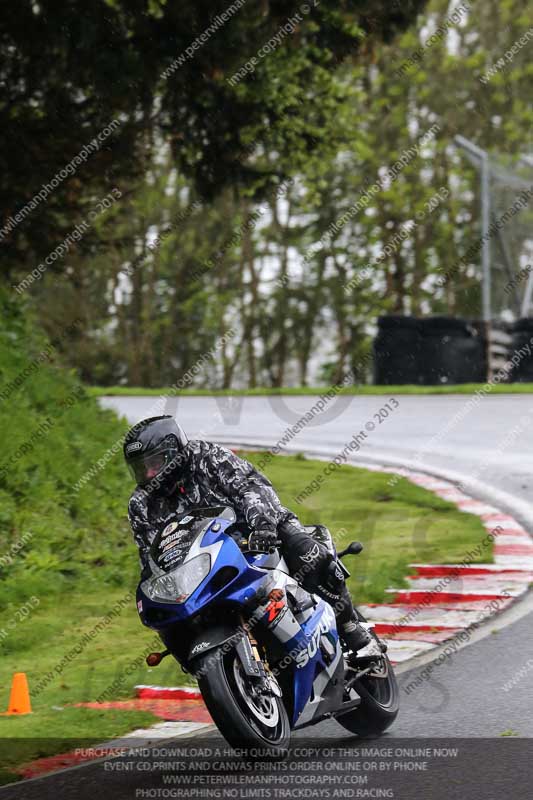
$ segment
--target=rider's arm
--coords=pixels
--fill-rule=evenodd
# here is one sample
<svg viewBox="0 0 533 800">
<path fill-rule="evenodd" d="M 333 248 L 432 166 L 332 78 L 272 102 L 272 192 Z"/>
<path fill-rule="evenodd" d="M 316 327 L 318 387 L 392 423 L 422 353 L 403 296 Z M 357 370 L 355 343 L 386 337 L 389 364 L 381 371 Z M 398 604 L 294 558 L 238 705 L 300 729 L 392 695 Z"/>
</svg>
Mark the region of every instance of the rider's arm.
<svg viewBox="0 0 533 800">
<path fill-rule="evenodd" d="M 276 529 L 279 523 L 289 518 L 297 520 L 281 503 L 269 480 L 245 459 L 240 458 L 228 449 L 215 444 L 209 444 L 209 451 L 206 459 L 210 476 L 214 483 L 231 501 L 235 509 L 243 515 L 249 527 L 253 530 Z"/>
<path fill-rule="evenodd" d="M 147 566 L 149 553 L 150 543 L 153 538 L 154 532 L 149 522 L 147 505 L 145 492 L 138 489 L 133 494 L 130 499 L 128 507 L 128 516 L 134 539 L 139 549 L 139 553 L 141 564 L 143 569 Z"/>
</svg>

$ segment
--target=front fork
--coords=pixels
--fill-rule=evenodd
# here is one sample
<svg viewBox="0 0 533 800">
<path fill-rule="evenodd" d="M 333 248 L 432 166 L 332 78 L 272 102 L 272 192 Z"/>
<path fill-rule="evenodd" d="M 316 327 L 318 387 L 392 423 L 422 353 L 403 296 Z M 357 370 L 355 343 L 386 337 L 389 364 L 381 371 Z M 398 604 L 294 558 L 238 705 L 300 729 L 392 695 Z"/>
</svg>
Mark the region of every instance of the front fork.
<svg viewBox="0 0 533 800">
<path fill-rule="evenodd" d="M 281 689 L 277 681 L 271 672 L 268 663 L 265 658 L 260 655 L 258 643 L 248 625 L 241 619 L 242 627 L 244 631 L 244 635 L 239 641 L 236 646 L 236 650 L 247 678 L 249 678 L 251 686 L 260 694 L 273 694 L 279 697 L 283 696 L 282 695 Z"/>
</svg>

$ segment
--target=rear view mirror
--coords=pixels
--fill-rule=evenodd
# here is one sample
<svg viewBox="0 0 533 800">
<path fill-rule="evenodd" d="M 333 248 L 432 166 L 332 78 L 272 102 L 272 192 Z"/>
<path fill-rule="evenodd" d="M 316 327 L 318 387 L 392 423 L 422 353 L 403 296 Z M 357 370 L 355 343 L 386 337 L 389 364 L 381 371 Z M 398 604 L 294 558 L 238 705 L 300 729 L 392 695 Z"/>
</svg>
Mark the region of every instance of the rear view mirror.
<svg viewBox="0 0 533 800">
<path fill-rule="evenodd" d="M 353 541 L 342 551 L 338 553 L 338 557 L 342 558 L 347 555 L 356 555 L 362 552 L 363 546 L 361 542 Z"/>
</svg>

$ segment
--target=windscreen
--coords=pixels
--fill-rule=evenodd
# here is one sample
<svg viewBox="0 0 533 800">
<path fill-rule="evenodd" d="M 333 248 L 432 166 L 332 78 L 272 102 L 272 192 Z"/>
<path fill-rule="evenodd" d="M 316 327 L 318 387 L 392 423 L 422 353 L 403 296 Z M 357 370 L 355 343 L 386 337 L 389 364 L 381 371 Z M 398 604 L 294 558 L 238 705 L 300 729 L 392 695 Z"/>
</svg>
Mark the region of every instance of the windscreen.
<svg viewBox="0 0 533 800">
<path fill-rule="evenodd" d="M 222 506 L 216 507 L 193 508 L 169 523 L 158 533 L 151 546 L 151 555 L 158 567 L 164 571 L 168 571 L 183 563 L 195 540 L 204 532 L 211 521 L 215 518 L 220 517 L 231 520 L 236 517 L 232 509 Z M 230 511 L 230 515 L 225 514 Z"/>
</svg>

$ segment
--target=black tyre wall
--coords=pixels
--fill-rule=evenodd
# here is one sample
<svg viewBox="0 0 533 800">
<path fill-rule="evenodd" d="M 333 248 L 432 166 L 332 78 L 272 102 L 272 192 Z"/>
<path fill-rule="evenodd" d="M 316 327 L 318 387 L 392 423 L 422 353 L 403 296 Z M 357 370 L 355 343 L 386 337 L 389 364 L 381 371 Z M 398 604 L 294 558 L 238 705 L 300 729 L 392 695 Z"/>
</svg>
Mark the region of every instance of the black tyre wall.
<svg viewBox="0 0 533 800">
<path fill-rule="evenodd" d="M 424 319 L 416 319 L 411 317 L 391 316 L 378 319 L 379 330 L 374 345 L 375 381 L 377 385 L 411 384 L 420 385 L 443 385 L 485 381 L 487 374 L 486 340 L 481 328 L 475 326 L 466 320 L 450 317 L 431 317 Z"/>
<path fill-rule="evenodd" d="M 532 343 L 533 333 L 533 318 L 522 318 L 515 323 L 513 327 L 511 352 L 510 357 L 515 353 L 519 353 L 520 359 L 512 369 L 510 378 L 511 382 L 533 382 L 533 347 Z M 532 354 L 531 356 L 527 353 L 528 347 Z"/>
</svg>

